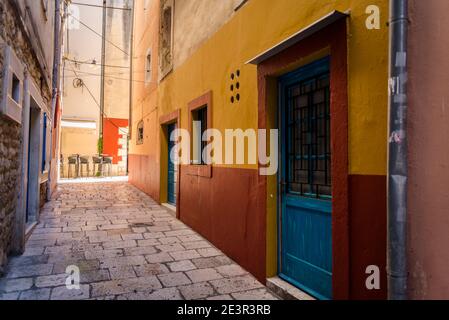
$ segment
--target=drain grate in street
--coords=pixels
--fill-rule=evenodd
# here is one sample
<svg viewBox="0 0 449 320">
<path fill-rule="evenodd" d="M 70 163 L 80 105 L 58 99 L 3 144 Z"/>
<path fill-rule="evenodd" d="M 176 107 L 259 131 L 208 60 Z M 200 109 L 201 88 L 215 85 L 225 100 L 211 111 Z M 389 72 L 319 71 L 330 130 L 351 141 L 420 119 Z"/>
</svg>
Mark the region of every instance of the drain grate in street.
<svg viewBox="0 0 449 320">
<path fill-rule="evenodd" d="M 137 223 L 129 224 L 129 227 L 132 228 L 141 228 L 150 227 L 154 226 L 154 224 L 149 222 L 150 223 Z"/>
</svg>

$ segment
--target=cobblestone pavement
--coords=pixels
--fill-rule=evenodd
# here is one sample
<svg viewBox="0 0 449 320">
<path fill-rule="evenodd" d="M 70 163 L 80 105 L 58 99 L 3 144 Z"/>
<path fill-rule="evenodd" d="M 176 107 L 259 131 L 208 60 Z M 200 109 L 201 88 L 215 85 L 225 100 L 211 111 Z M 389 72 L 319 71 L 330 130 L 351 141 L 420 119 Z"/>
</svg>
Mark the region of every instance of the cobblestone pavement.
<svg viewBox="0 0 449 320">
<path fill-rule="evenodd" d="M 197 299 L 277 299 L 261 283 L 200 236 L 174 217 L 150 198 L 127 183 L 60 184 L 54 200 L 46 204 L 41 213 L 41 221 L 28 240 L 25 253 L 19 257 L 11 258 L 5 275 L 0 281 L 0 299 L 64 300 L 73 299 L 136 299 L 140 300 Z M 66 268 L 75 264 L 80 270 L 80 290 L 68 290 L 65 284 L 67 277 Z"/>
</svg>

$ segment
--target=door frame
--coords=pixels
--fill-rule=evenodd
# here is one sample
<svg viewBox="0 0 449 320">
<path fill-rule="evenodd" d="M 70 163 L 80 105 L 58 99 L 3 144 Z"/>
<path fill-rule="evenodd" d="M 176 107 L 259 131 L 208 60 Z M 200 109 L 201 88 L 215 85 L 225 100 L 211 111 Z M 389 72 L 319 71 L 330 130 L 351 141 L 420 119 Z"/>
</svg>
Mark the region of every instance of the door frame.
<svg viewBox="0 0 449 320">
<path fill-rule="evenodd" d="M 42 162 L 42 111 L 45 105 L 38 88 L 29 74 L 27 74 L 23 84 L 23 99 L 22 122 L 22 128 L 21 133 L 22 137 L 21 158 L 21 166 L 20 189 L 17 205 L 15 224 L 15 230 L 12 248 L 13 252 L 18 253 L 22 253 L 25 248 L 25 240 L 28 232 L 35 224 L 39 222 L 40 181 Z M 37 140 L 39 144 L 39 149 L 37 162 L 33 168 L 34 172 L 30 173 L 38 178 L 33 182 L 29 181 L 29 145 L 31 140 L 30 135 L 30 128 L 32 99 L 36 104 L 36 108 L 40 114 L 39 128 L 36 131 L 39 137 Z M 31 206 L 33 220 L 26 224 L 26 216 L 28 208 L 27 203 L 28 192 L 30 183 L 34 184 L 34 195 Z"/>
<path fill-rule="evenodd" d="M 26 224 L 27 227 L 36 222 L 39 222 L 40 196 L 40 181 L 42 170 L 43 139 L 43 111 L 33 97 L 31 97 L 37 104 L 33 106 L 30 99 L 29 121 L 28 152 L 28 173 L 27 194 L 25 216 L 29 210 L 28 220 Z M 37 156 L 38 161 L 31 161 L 31 159 L 36 159 Z"/>
<path fill-rule="evenodd" d="M 341 19 L 262 62 L 258 66 L 258 98 L 259 102 L 258 117 L 259 129 L 279 129 L 278 113 L 279 103 L 278 78 L 290 72 L 326 56 L 330 56 L 331 108 L 331 139 L 332 165 L 332 206 L 333 210 L 332 221 L 332 274 L 333 299 L 348 299 L 350 293 L 349 236 L 348 173 L 349 169 L 348 140 L 348 98 L 347 41 L 347 19 Z M 267 223 L 267 277 L 275 276 L 278 263 L 277 258 L 278 240 L 279 198 L 278 178 L 260 176 L 261 181 L 259 192 L 265 203 L 265 212 Z M 276 204 L 273 198 L 273 193 L 277 195 Z M 276 241 L 275 247 L 272 242 Z"/>
<path fill-rule="evenodd" d="M 159 123 L 161 132 L 160 157 L 160 198 L 160 202 L 167 202 L 168 196 L 168 160 L 169 156 L 168 151 L 168 142 L 170 138 L 167 134 L 167 127 L 171 124 L 176 123 L 178 129 L 181 128 L 181 111 L 182 110 L 178 109 L 168 114 L 159 117 Z M 179 163 L 177 166 L 177 180 L 176 191 L 177 195 L 176 200 L 176 215 L 177 219 L 181 219 L 180 202 L 181 193 L 180 192 L 181 166 Z M 165 166 L 161 163 L 167 163 L 167 170 L 164 170 Z"/>
<path fill-rule="evenodd" d="M 281 76 L 278 79 L 278 116 L 279 140 L 278 145 L 280 146 L 279 151 L 279 169 L 277 177 L 278 181 L 278 229 L 277 234 L 278 252 L 277 263 L 278 275 L 295 286 L 322 300 L 330 299 L 317 292 L 312 288 L 307 287 L 287 275 L 281 274 L 282 258 L 282 240 L 283 236 L 282 229 L 282 221 L 285 208 L 284 198 L 289 196 L 284 192 L 280 186 L 286 183 L 286 159 L 287 145 L 284 143 L 286 138 L 287 107 L 286 94 L 285 90 L 290 86 L 300 81 L 302 74 L 306 73 L 305 79 L 310 75 L 317 73 L 317 69 L 320 68 L 329 73 L 330 78 L 330 55 L 317 59 L 300 67 L 299 68 Z M 310 198 L 308 204 L 302 204 L 304 208 L 316 209 L 318 211 L 325 211 L 332 216 L 332 201 L 328 201 Z"/>
</svg>

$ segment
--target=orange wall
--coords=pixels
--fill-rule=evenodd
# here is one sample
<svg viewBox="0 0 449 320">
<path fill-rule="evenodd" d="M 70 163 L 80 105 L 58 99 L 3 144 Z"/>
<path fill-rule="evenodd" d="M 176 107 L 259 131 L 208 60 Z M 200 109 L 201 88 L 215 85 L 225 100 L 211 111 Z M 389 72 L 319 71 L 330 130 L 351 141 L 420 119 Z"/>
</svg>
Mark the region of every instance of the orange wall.
<svg viewBox="0 0 449 320">
<path fill-rule="evenodd" d="M 154 0 L 149 2 L 149 8 L 144 8 L 144 1 L 136 1 L 135 4 L 133 53 L 133 71 L 132 110 L 130 127 L 131 131 L 131 137 L 129 145 L 129 181 L 143 191 L 153 197 L 156 201 L 160 201 L 160 142 L 158 92 L 157 91 L 159 74 L 158 73 L 159 33 L 159 17 L 160 5 L 159 0 Z M 151 50 L 152 62 L 151 68 L 152 72 L 150 81 L 145 82 L 145 67 L 146 55 Z M 137 126 L 140 121 L 144 121 L 144 139 L 143 144 L 138 145 L 136 139 Z"/>
</svg>

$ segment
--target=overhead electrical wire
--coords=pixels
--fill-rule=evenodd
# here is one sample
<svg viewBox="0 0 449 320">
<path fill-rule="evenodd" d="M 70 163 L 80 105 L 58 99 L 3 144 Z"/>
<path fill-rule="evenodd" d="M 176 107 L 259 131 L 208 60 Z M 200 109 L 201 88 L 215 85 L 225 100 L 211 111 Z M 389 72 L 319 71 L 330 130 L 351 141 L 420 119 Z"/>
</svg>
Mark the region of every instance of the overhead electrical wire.
<svg viewBox="0 0 449 320">
<path fill-rule="evenodd" d="M 106 78 L 109 78 L 118 80 L 122 80 L 135 82 L 142 83 L 149 83 L 141 80 L 137 80 L 126 78 L 117 77 L 109 75 L 105 75 L 103 76 Z M 83 71 L 79 71 L 77 72 L 86 76 L 96 76 L 100 77 L 104 75 L 100 74 L 91 73 Z M 65 76 L 67 78 L 74 77 L 74 76 Z M 65 69 L 65 70 L 70 71 L 72 70 L 69 70 Z M 75 76 L 75 77 L 77 77 L 79 76 Z"/>
<path fill-rule="evenodd" d="M 129 81 L 138 82 L 145 82 L 143 81 L 135 80 L 117 77 L 113 77 L 109 75 L 100 75 L 92 73 L 80 71 L 77 72 L 70 64 L 70 70 L 75 74 L 73 81 L 75 87 L 75 81 L 78 87 L 86 88 L 86 89 L 100 111 L 103 116 L 107 119 L 109 119 L 108 115 L 103 111 L 101 106 L 89 88 L 84 81 L 80 77 L 78 73 L 84 74 L 87 76 L 103 76 L 106 78 Z M 68 13 L 73 19 L 77 21 L 86 28 L 107 42 L 111 45 L 125 54 L 125 55 L 130 56 L 130 54 L 120 47 L 114 43 L 109 40 L 101 34 L 85 23 L 73 15 Z M 130 67 L 119 66 L 115 65 L 107 65 L 102 63 L 100 64 L 92 63 L 96 60 L 88 61 L 78 61 L 71 59 L 65 58 L 65 60 L 73 63 L 80 64 L 113 68 L 130 69 Z M 95 7 L 105 9 L 113 9 L 126 10 L 133 11 L 129 8 L 121 8 L 102 5 L 103 6 L 98 5 L 84 4 L 83 3 L 71 2 L 71 4 L 84 6 L 91 7 Z M 125 132 L 112 121 L 108 121 L 121 132 L 129 137 L 129 132 Z M 71 76 L 64 75 L 64 78 L 70 78 Z M 63 69 L 67 71 L 66 67 Z"/>
<path fill-rule="evenodd" d="M 92 28 L 77 18 L 73 15 L 69 13 L 70 16 L 81 24 L 89 30 L 94 33 L 98 36 L 103 39 L 114 47 L 122 52 L 127 55 L 130 56 L 130 54 L 112 42 L 104 37 L 103 36 L 103 35 L 96 31 Z"/>
<path fill-rule="evenodd" d="M 108 6 L 98 5 L 88 4 L 76 2 L 72 2 L 69 4 L 73 5 L 84 6 L 89 7 L 102 8 L 118 10 L 130 11 L 132 10 L 131 8 L 121 7 Z"/>
<path fill-rule="evenodd" d="M 74 79 L 73 83 L 75 84 L 75 80 L 79 79 L 78 86 L 79 87 L 86 88 L 86 89 L 93 100 L 99 109 L 103 116 L 107 119 L 109 119 L 109 118 L 105 112 L 101 109 L 101 105 L 100 104 L 92 93 L 89 88 L 81 78 L 79 78 L 77 72 L 71 67 L 70 67 L 72 72 L 78 77 Z M 112 121 L 109 121 L 113 126 L 117 128 L 117 129 L 128 137 L 129 137 L 129 133 L 124 131 Z"/>
<path fill-rule="evenodd" d="M 65 60 L 79 64 L 95 66 L 102 66 L 112 68 L 130 69 L 130 67 L 124 66 L 115 65 L 101 64 L 96 63 L 96 60 L 94 59 L 90 61 L 91 60 L 84 61 L 80 61 L 64 57 Z"/>
</svg>

